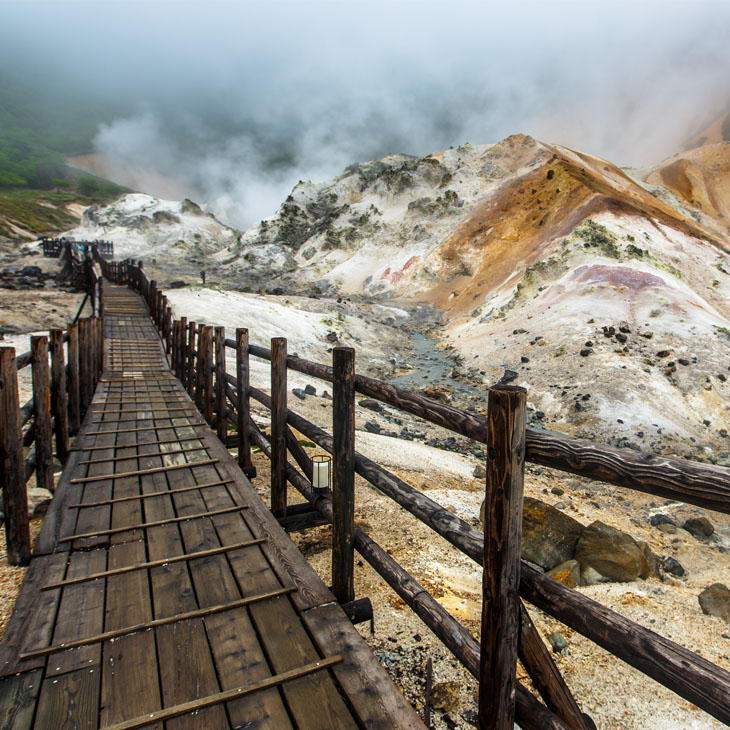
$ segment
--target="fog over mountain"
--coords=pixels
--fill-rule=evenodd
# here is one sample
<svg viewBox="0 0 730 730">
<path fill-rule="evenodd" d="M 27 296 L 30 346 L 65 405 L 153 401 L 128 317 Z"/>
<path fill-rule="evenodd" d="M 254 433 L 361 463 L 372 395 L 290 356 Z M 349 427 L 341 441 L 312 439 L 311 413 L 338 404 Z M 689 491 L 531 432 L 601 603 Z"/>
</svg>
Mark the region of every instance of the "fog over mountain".
<svg viewBox="0 0 730 730">
<path fill-rule="evenodd" d="M 730 46 L 726 42 L 730 5 L 725 2 L 593 2 L 522 2 L 511 5 L 479 2 L 239 2 L 32 1 L 0 2 L 0 67 L 3 73 L 52 88 L 63 104 L 63 88 L 79 89 L 115 111 L 99 128 L 93 143 L 119 181 L 158 194 L 161 176 L 171 179 L 180 191 L 203 202 L 229 222 L 243 228 L 273 213 L 298 179 L 325 180 L 352 163 L 395 152 L 422 155 L 465 143 L 495 142 L 517 131 L 602 156 L 622 165 L 648 164 L 677 152 L 689 136 L 727 107 Z"/>
</svg>

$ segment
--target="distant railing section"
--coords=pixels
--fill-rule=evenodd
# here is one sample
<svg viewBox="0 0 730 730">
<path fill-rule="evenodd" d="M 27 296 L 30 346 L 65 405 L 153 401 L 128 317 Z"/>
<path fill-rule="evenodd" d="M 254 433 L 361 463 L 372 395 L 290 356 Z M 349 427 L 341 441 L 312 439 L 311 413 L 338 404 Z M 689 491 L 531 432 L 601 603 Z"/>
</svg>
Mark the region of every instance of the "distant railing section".
<svg viewBox="0 0 730 730">
<path fill-rule="evenodd" d="M 84 240 L 80 241 L 64 237 L 54 238 L 42 237 L 41 241 L 44 257 L 59 258 L 66 246 L 70 246 L 77 254 L 82 255 L 96 251 L 100 255 L 106 257 L 113 257 L 113 241 L 100 240 L 88 241 Z"/>
<path fill-rule="evenodd" d="M 166 296 L 146 276 L 140 262 L 102 263 L 103 274 L 142 293 L 164 342 L 173 369 L 221 440 L 238 448 L 238 461 L 245 473 L 252 474 L 251 445 L 256 444 L 271 461 L 271 510 L 288 529 L 301 529 L 326 522 L 333 523 L 332 566 L 333 591 L 341 603 L 354 604 L 353 561 L 356 549 L 480 682 L 479 728 L 512 730 L 513 717 L 522 728 L 590 730 L 594 723 L 580 710 L 519 597 L 523 598 L 725 723 L 730 725 L 730 673 L 701 657 L 546 576 L 520 560 L 523 470 L 526 461 L 730 514 L 730 470 L 679 459 L 607 447 L 525 428 L 526 390 L 502 385 L 489 389 L 487 416 L 481 417 L 354 372 L 354 349 L 334 347 L 332 367 L 288 355 L 285 338 L 273 338 L 269 349 L 250 343 L 248 329 L 237 328 L 235 340 L 225 338 L 225 329 L 175 318 Z M 354 420 L 356 391 L 487 445 L 484 534 L 393 474 L 354 450 Z M 371 537 L 354 523 L 354 477 L 355 472 L 479 564 L 484 569 L 481 645 Z M 333 384 L 333 435 L 287 408 L 287 371 L 291 369 Z M 333 491 L 324 494 L 312 487 L 312 462 L 293 434 L 292 427 L 333 456 Z M 271 395 L 249 385 L 249 356 L 271 362 Z M 267 439 L 251 418 L 250 397 L 271 411 L 270 435 Z M 518 656 L 544 701 L 543 705 L 515 679 Z M 309 508 L 287 507 L 287 481 L 309 501 Z M 236 352 L 236 376 L 226 373 L 226 350 Z M 287 450 L 299 468 L 288 462 Z"/>
</svg>

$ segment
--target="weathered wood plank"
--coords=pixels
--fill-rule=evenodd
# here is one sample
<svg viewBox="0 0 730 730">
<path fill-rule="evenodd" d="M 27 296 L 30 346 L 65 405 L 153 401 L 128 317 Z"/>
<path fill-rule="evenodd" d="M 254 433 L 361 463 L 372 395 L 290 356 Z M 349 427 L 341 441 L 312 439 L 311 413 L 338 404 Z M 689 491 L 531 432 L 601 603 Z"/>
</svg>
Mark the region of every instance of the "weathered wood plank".
<svg viewBox="0 0 730 730">
<path fill-rule="evenodd" d="M 43 682 L 34 725 L 34 730 L 67 730 L 71 727 L 75 730 L 97 730 L 97 720 L 99 704 L 100 676 L 99 667 L 95 666 L 77 670 L 58 677 L 48 677 Z"/>
<path fill-rule="evenodd" d="M 40 693 L 42 677 L 42 670 L 34 670 L 13 676 L 0 679 L 0 727 L 4 730 L 31 730 L 33 718 L 38 697 Z"/>
<path fill-rule="evenodd" d="M 50 334 L 51 366 L 51 407 L 53 415 L 56 450 L 56 454 L 60 462 L 64 463 L 67 458 L 70 446 L 69 439 L 69 429 L 67 383 L 64 352 L 63 329 L 51 329 Z"/>
</svg>

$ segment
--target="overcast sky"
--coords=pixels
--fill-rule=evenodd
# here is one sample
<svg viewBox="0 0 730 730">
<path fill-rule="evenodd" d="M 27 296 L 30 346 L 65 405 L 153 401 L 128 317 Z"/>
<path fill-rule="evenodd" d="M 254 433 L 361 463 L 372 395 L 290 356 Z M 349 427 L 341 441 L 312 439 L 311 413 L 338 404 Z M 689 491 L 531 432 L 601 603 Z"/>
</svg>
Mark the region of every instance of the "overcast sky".
<svg viewBox="0 0 730 730">
<path fill-rule="evenodd" d="M 380 2 L 303 0 L 255 2 L 120 0 L 68 1 L 0 0 L 0 61 L 14 71 L 60 78 L 59 84 L 80 85 L 102 99 L 113 99 L 123 111 L 100 130 L 95 145 L 122 169 L 161 173 L 241 227 L 273 213 L 298 179 L 326 180 L 349 164 L 393 152 L 423 155 L 466 142 L 487 143 L 520 132 L 602 156 L 623 166 L 653 163 L 679 150 L 689 135 L 729 106 L 730 1 L 641 0 L 489 2 L 419 0 Z"/>
</svg>

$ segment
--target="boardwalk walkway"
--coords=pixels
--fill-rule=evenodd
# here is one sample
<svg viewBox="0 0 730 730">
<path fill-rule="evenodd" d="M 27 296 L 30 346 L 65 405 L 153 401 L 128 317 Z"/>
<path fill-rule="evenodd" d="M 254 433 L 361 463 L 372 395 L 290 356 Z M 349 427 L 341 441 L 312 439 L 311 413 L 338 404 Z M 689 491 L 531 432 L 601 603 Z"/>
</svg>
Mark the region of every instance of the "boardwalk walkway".
<svg viewBox="0 0 730 730">
<path fill-rule="evenodd" d="M 104 283 L 105 369 L 36 544 L 32 561 L 0 650 L 0 727 L 4 730 L 106 729 L 205 730 L 232 728 L 287 730 L 425 727 L 397 690 L 323 584 L 267 510 L 238 466 L 202 419 L 178 380 L 173 377 L 143 301 L 129 289 Z"/>
</svg>

